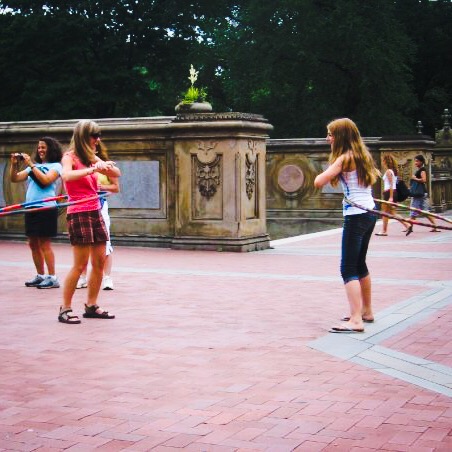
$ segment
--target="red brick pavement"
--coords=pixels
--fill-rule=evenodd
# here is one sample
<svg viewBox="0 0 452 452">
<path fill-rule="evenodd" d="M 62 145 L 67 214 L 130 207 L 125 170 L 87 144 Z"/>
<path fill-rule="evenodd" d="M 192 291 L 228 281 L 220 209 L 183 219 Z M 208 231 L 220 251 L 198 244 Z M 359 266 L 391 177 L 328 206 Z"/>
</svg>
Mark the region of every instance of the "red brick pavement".
<svg viewBox="0 0 452 452">
<path fill-rule="evenodd" d="M 423 358 L 427 359 L 452 368 L 452 336 L 446 334 L 452 324 L 452 306 L 449 306 L 422 322 L 418 325 L 414 325 L 401 334 L 384 342 L 385 346 Z"/>
<path fill-rule="evenodd" d="M 0 450 L 37 451 L 149 451 L 375 451 L 452 451 L 452 398 L 310 348 L 309 342 L 326 335 L 328 330 L 347 309 L 342 284 L 338 274 L 340 231 L 327 235 L 312 235 L 289 245 L 278 245 L 271 251 L 243 254 L 116 247 L 114 254 L 114 291 L 101 293 L 99 304 L 118 315 L 114 321 L 84 319 L 81 325 L 58 324 L 57 313 L 63 289 L 39 290 L 22 285 L 34 273 L 29 251 L 24 243 L 0 242 L 0 311 Z M 372 238 L 368 260 L 374 281 L 374 299 L 377 321 L 379 312 L 438 285 L 452 285 L 452 231 L 434 235 L 420 229 L 407 238 L 398 232 L 398 225 L 391 225 L 391 236 Z M 380 344 L 451 367 L 452 341 L 450 337 L 452 310 L 451 304 Z M 58 243 L 55 247 L 59 277 L 63 280 L 71 261 L 71 246 Z M 86 290 L 76 291 L 73 309 L 81 315 Z"/>
</svg>

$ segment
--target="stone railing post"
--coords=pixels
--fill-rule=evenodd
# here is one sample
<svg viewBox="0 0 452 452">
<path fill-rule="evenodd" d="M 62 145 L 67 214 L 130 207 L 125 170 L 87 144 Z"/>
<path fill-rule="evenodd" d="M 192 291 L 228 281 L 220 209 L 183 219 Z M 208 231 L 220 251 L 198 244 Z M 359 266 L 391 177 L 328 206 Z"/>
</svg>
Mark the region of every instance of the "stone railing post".
<svg viewBox="0 0 452 452">
<path fill-rule="evenodd" d="M 436 131 L 435 138 L 436 144 L 434 150 L 434 159 L 432 163 L 432 179 L 434 183 L 433 190 L 434 200 L 433 207 L 436 212 L 443 212 L 452 208 L 452 134 L 450 126 L 450 120 L 451 116 L 448 109 L 445 109 L 442 116 L 444 121 L 442 129 Z"/>
<path fill-rule="evenodd" d="M 175 163 L 175 225 L 174 236 L 171 246 L 176 249 L 189 249 L 239 251 L 251 251 L 269 248 L 269 238 L 266 228 L 266 139 L 272 127 L 262 116 L 238 113 L 183 113 L 177 115 L 171 126 Z"/>
</svg>

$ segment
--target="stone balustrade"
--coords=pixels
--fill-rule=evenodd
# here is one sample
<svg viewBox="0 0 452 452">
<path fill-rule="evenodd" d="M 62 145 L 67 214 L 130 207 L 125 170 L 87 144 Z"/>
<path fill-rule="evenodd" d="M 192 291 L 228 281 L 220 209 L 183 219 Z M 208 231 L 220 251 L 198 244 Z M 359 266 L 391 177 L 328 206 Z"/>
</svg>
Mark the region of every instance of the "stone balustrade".
<svg viewBox="0 0 452 452">
<path fill-rule="evenodd" d="M 338 227 L 342 224 L 342 192 L 328 185 L 319 191 L 313 188 L 313 179 L 326 167 L 330 149 L 325 139 L 268 139 L 272 126 L 261 116 L 242 113 L 188 113 L 170 117 L 107 119 L 98 120 L 110 157 L 122 169 L 121 192 L 109 197 L 112 235 L 115 243 L 141 246 L 238 251 L 265 249 L 270 245 L 268 240 Z M 399 173 L 407 183 L 413 171 L 413 157 L 420 153 L 426 157 L 430 174 L 429 189 L 434 210 L 440 212 L 452 208 L 452 147 L 447 133 L 442 135 L 445 139 L 436 143 L 430 137 L 419 134 L 411 136 L 385 137 L 366 137 L 365 141 L 380 167 L 383 155 L 391 151 L 399 162 Z M 76 120 L 0 123 L 0 206 L 24 202 L 25 184 L 12 184 L 9 179 L 10 154 L 14 152 L 32 153 L 39 137 L 45 135 L 53 136 L 68 146 Z M 0 216 L 0 238 L 23 239 L 23 215 Z M 59 240 L 67 240 L 65 210 L 60 209 Z M 375 198 L 381 197 L 381 183 L 374 187 Z"/>
<path fill-rule="evenodd" d="M 269 248 L 269 237 L 266 231 L 265 186 L 265 165 L 266 139 L 272 127 L 262 116 L 238 113 L 183 113 L 174 117 L 119 119 L 97 119 L 110 157 L 123 172 L 120 180 L 121 192 L 109 198 L 112 237 L 116 243 L 145 246 L 234 251 L 248 251 Z M 76 121 L 46 121 L 48 122 L 0 123 L 0 177 L 3 183 L 0 193 L 0 206 L 24 202 L 25 184 L 12 184 L 9 179 L 10 154 L 16 152 L 32 153 L 40 136 L 48 135 L 55 137 L 67 147 Z M 23 215 L 18 215 L 0 216 L 0 238 L 23 238 Z M 59 239 L 67 239 L 64 210 L 61 209 L 59 228 L 62 233 Z"/>
</svg>

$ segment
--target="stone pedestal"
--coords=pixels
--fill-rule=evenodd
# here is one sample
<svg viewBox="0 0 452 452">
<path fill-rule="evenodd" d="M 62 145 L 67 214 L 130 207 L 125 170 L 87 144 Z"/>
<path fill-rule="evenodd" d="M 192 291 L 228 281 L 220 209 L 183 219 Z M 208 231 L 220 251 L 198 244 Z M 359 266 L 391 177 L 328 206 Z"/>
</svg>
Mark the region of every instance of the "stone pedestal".
<svg viewBox="0 0 452 452">
<path fill-rule="evenodd" d="M 199 114 L 179 114 L 171 124 L 175 162 L 175 188 L 176 192 L 175 229 L 171 247 L 177 249 L 195 249 L 225 251 L 251 251 L 269 248 L 269 237 L 266 230 L 266 192 L 265 181 L 266 137 L 272 127 L 262 116 L 237 113 L 218 114 L 214 113 L 201 113 Z"/>
</svg>

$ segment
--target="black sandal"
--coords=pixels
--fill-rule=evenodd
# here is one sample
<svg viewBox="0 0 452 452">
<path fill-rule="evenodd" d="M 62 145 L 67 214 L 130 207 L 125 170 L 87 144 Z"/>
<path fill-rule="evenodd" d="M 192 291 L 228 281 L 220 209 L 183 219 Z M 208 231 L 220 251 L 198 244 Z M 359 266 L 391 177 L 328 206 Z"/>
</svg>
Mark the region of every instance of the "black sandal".
<svg viewBox="0 0 452 452">
<path fill-rule="evenodd" d="M 84 318 L 89 318 L 110 319 L 114 319 L 116 315 L 111 315 L 107 312 L 109 311 L 104 311 L 97 305 L 87 306 L 85 303 L 85 312 L 83 315 Z M 98 312 L 99 309 L 102 312 Z"/>
<path fill-rule="evenodd" d="M 60 310 L 58 317 L 58 321 L 62 323 L 71 324 L 79 324 L 82 322 L 81 321 L 77 315 L 72 315 L 69 313 L 73 313 L 72 309 L 68 309 L 64 310 L 61 307 Z"/>
</svg>

